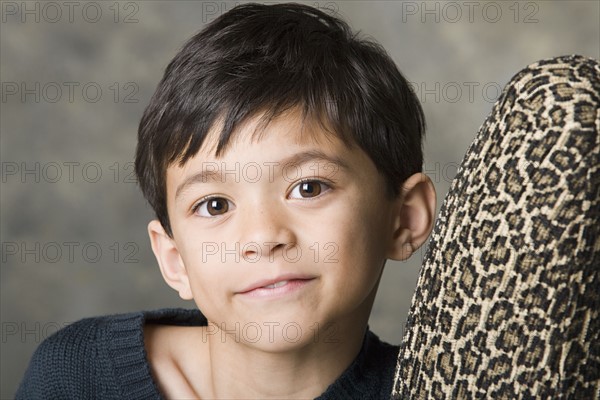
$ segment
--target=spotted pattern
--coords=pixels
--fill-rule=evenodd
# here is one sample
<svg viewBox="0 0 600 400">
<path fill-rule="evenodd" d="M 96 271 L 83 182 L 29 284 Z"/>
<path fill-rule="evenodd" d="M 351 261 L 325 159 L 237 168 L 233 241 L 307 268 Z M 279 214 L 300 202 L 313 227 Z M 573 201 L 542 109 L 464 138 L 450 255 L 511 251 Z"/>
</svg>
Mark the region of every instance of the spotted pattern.
<svg viewBox="0 0 600 400">
<path fill-rule="evenodd" d="M 399 355 L 392 397 L 401 399 L 600 399 L 600 63 L 581 56 L 564 56 L 538 62 L 525 68 L 511 79 L 468 150 L 446 197 L 433 231 L 412 302 L 403 343 Z"/>
</svg>

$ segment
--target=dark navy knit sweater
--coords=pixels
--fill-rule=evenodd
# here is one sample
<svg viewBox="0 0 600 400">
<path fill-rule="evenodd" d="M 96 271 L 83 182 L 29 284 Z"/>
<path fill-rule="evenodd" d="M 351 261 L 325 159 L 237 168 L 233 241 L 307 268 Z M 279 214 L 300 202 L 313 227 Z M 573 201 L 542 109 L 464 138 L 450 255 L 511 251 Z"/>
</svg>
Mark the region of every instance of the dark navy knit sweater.
<svg viewBox="0 0 600 400">
<path fill-rule="evenodd" d="M 197 310 L 173 309 L 156 310 L 83 319 L 60 330 L 42 342 L 34 354 L 16 395 L 16 399 L 78 399 L 164 399 L 151 373 L 144 346 L 143 329 L 145 322 L 184 326 L 203 326 L 207 324 L 206 318 Z M 397 356 L 399 348 L 380 341 L 372 332 L 368 331 L 359 355 L 345 371 L 318 399 L 386 399 L 390 397 Z"/>
</svg>

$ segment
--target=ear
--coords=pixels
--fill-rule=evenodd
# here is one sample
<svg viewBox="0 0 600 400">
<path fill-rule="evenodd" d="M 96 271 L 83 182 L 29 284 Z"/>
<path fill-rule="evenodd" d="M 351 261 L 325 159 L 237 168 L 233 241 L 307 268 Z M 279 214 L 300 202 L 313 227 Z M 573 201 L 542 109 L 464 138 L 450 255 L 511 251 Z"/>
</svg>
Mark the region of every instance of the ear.
<svg viewBox="0 0 600 400">
<path fill-rule="evenodd" d="M 166 283 L 178 292 L 180 297 L 185 300 L 189 300 L 193 299 L 191 288 L 189 282 L 189 278 L 182 259 L 174 241 L 165 231 L 161 223 L 157 220 L 153 220 L 148 225 L 148 231 L 152 249 L 157 260 L 163 277 Z"/>
<path fill-rule="evenodd" d="M 393 217 L 394 219 L 394 225 L 393 236 L 388 249 L 387 258 L 400 261 L 408 259 L 427 239 L 431 232 L 435 220 L 436 198 L 436 194 L 435 189 L 431 180 L 428 176 L 422 173 L 415 173 L 402 184 L 401 192 L 395 201 L 396 205 Z"/>
</svg>

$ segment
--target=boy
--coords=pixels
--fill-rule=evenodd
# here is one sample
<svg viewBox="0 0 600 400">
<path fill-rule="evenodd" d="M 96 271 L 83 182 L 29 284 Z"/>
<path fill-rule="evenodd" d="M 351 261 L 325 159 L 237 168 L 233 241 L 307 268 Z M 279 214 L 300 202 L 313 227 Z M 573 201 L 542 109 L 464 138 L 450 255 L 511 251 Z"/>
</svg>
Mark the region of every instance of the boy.
<svg viewBox="0 0 600 400">
<path fill-rule="evenodd" d="M 148 226 L 151 245 L 165 280 L 183 299 L 194 300 L 199 310 L 169 309 L 86 319 L 73 324 L 47 339 L 36 352 L 16 397 L 23 398 L 313 398 L 389 398 L 399 348 L 382 342 L 366 327 L 386 259 L 405 260 L 427 239 L 434 221 L 435 191 L 430 180 L 421 172 L 424 117 L 416 96 L 380 45 L 357 38 L 343 21 L 310 7 L 296 4 L 263 5 L 246 3 L 221 16 L 192 38 L 170 63 L 140 123 L 135 169 L 143 192 L 158 216 Z"/>
</svg>

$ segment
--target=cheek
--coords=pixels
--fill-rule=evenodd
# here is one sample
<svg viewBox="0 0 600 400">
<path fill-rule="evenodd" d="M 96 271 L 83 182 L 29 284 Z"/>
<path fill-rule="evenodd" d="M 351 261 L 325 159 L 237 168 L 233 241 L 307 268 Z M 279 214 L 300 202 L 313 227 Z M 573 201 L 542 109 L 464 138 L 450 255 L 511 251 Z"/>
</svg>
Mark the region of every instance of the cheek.
<svg viewBox="0 0 600 400">
<path fill-rule="evenodd" d="M 369 201 L 369 199 L 360 199 L 357 201 L 348 202 L 344 207 L 338 207 L 336 220 L 330 222 L 328 229 L 340 242 L 340 246 L 343 244 L 348 252 L 360 255 L 360 259 L 382 256 L 385 250 L 387 233 L 389 225 L 389 216 L 388 209 L 384 206 L 383 202 Z"/>
<path fill-rule="evenodd" d="M 223 265 L 214 265 L 214 257 L 221 258 L 217 255 L 213 256 L 210 263 L 206 262 L 208 258 L 203 255 L 201 245 L 194 243 L 188 245 L 180 250 L 194 298 L 194 300 L 200 309 L 206 309 L 210 314 L 209 310 L 215 307 L 219 307 L 224 303 L 229 286 L 226 271 Z"/>
<path fill-rule="evenodd" d="M 231 310 L 227 301 L 228 298 L 224 290 L 222 279 L 209 272 L 203 271 L 195 271 L 195 273 L 189 274 L 191 288 L 192 290 L 193 300 L 197 307 L 209 321 L 219 324 L 224 321 L 227 317 L 232 315 Z"/>
<path fill-rule="evenodd" d="M 321 235 L 326 241 L 333 243 L 337 252 L 337 268 L 342 276 L 340 280 L 349 285 L 353 284 L 371 286 L 376 282 L 381 271 L 381 266 L 385 260 L 386 240 L 386 235 L 388 224 L 386 210 L 380 210 L 383 212 L 375 212 L 370 205 L 359 207 L 353 205 L 358 203 L 352 204 L 348 203 L 345 208 L 339 207 L 334 219 L 329 220 Z M 378 208 L 379 204 L 372 206 Z"/>
</svg>

